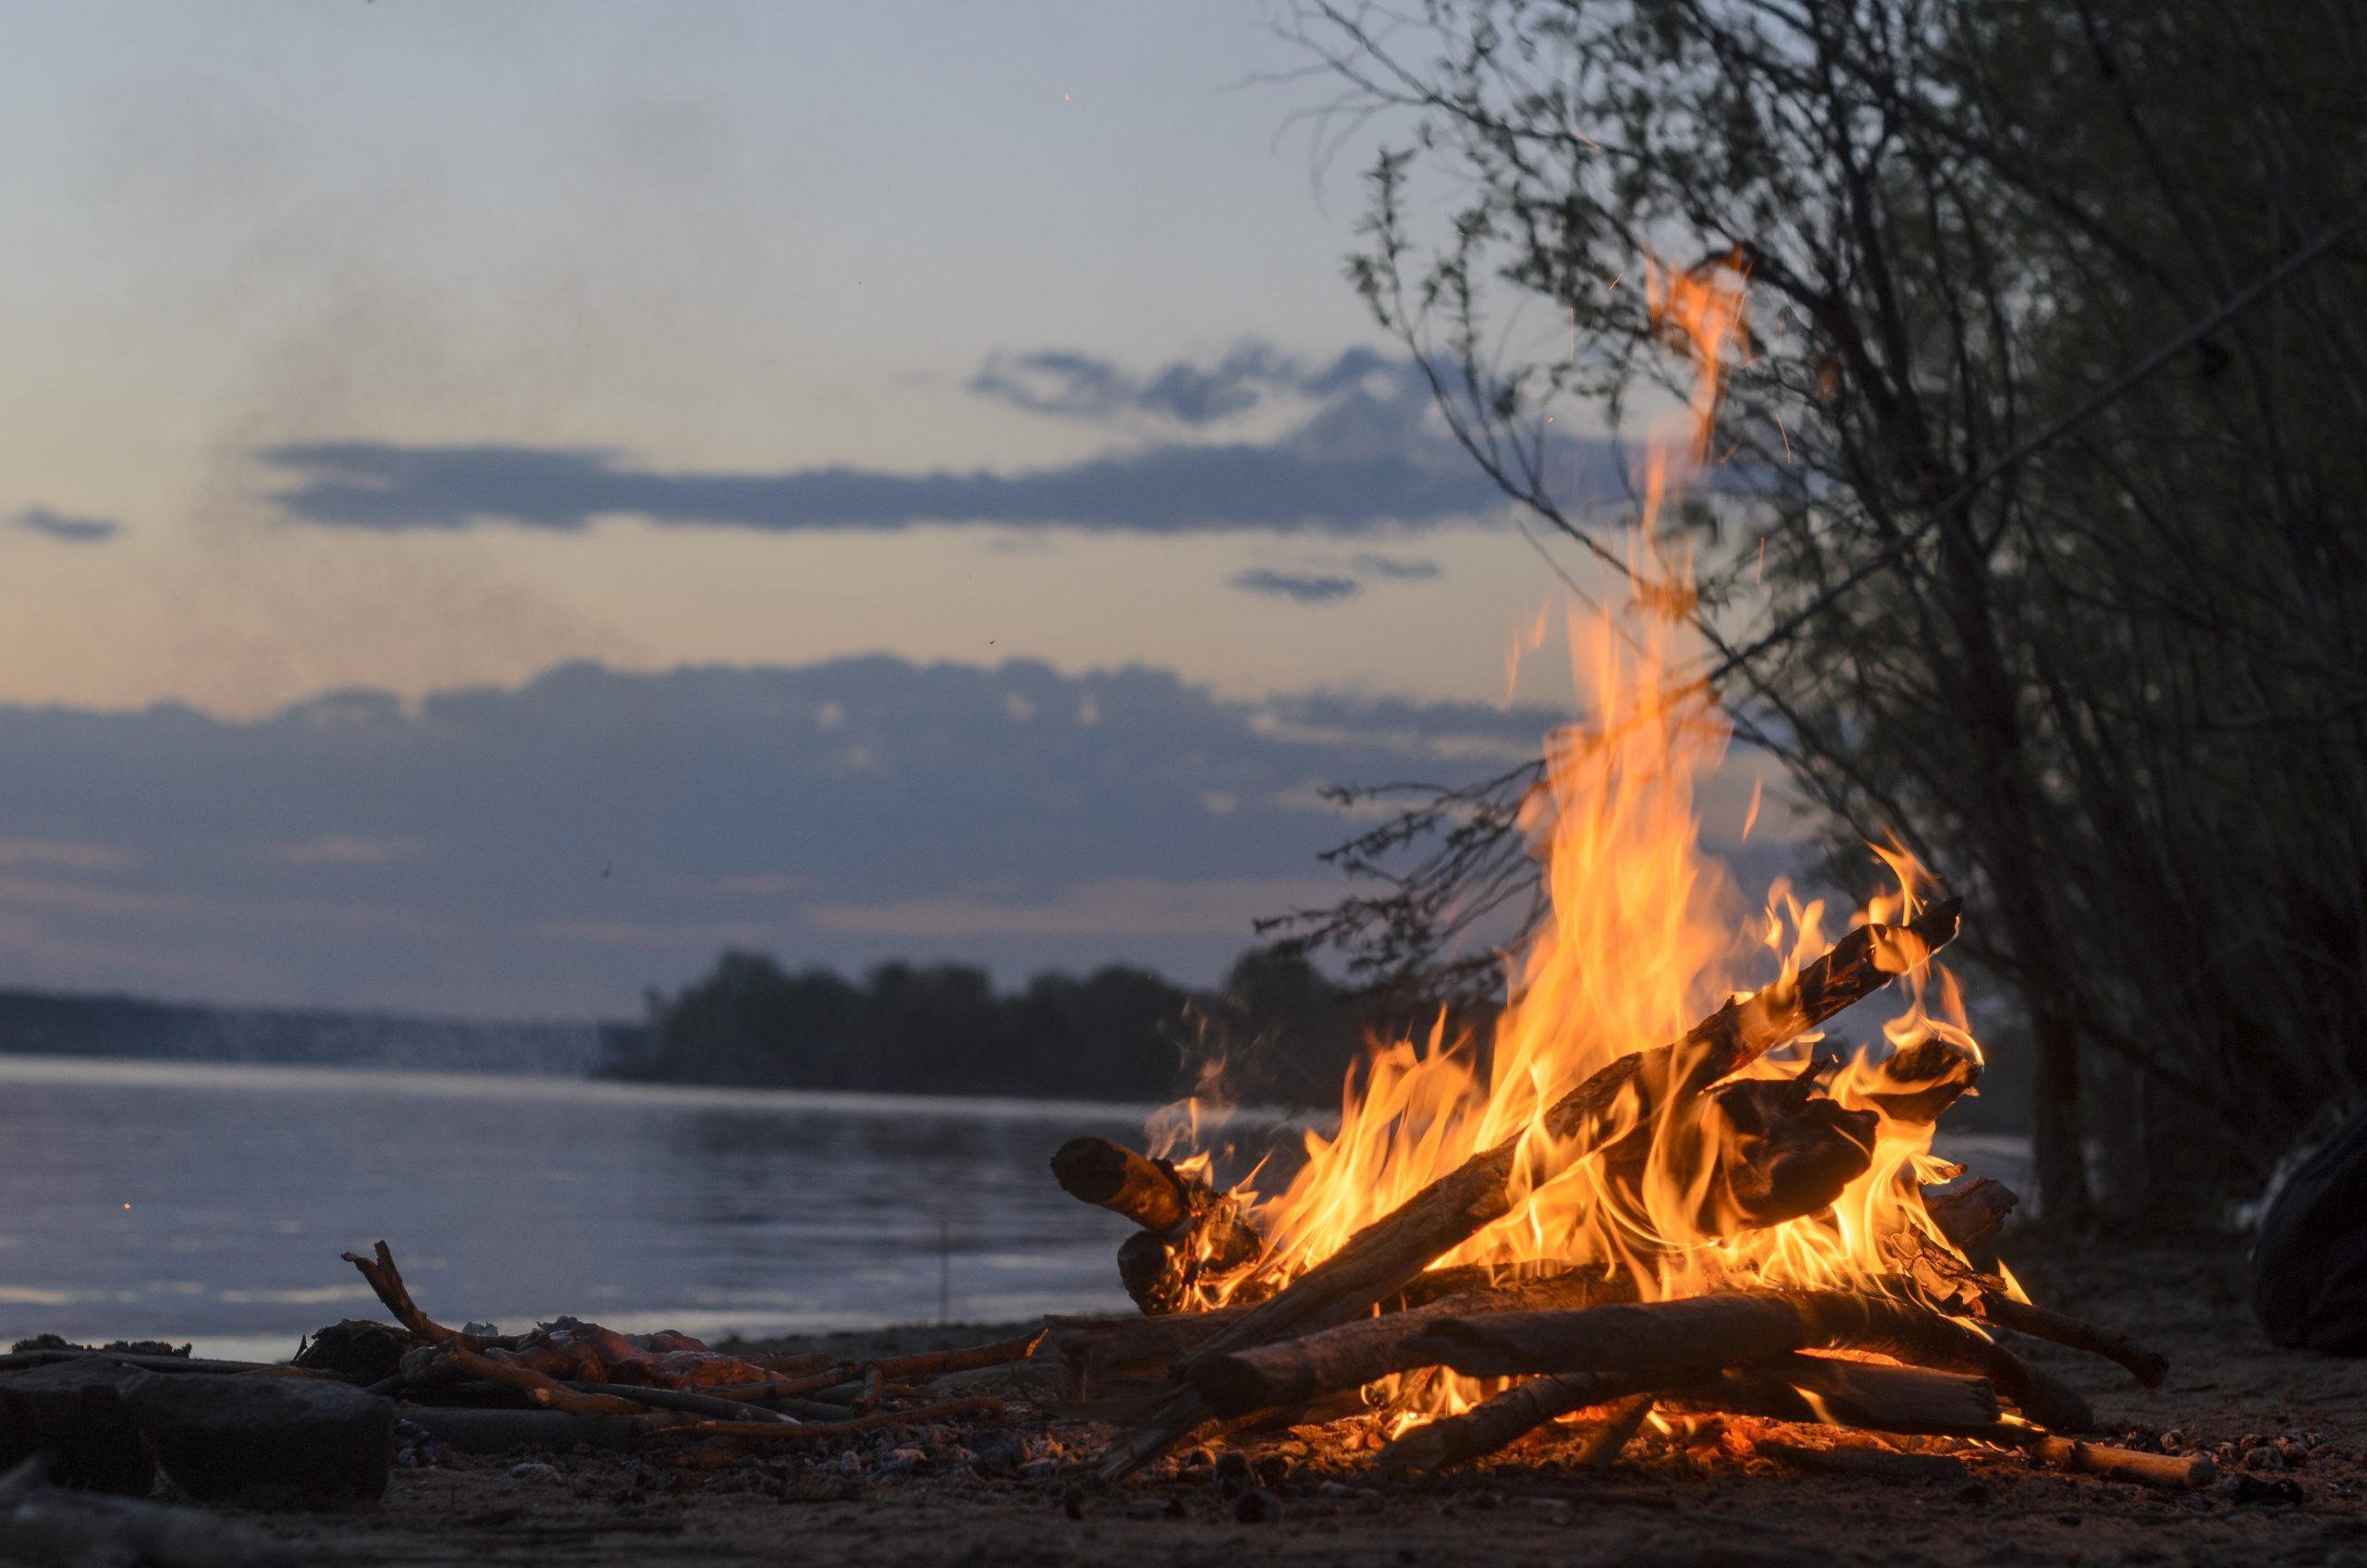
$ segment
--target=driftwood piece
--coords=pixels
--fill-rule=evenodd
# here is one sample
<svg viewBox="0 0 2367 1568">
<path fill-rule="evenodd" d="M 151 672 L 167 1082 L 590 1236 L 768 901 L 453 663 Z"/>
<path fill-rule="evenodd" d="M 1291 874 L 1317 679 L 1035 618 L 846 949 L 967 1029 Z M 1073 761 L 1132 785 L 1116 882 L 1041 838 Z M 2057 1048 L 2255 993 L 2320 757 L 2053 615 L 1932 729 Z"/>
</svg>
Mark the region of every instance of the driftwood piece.
<svg viewBox="0 0 2367 1568">
<path fill-rule="evenodd" d="M 1000 1400 L 980 1395 L 901 1410 L 881 1412 L 836 1423 L 784 1423 L 759 1421 L 695 1421 L 686 1429 L 702 1435 L 777 1439 L 820 1439 L 894 1427 L 921 1424 L 963 1415 L 1001 1415 L 1004 1406 Z"/>
<path fill-rule="evenodd" d="M 491 1359 L 455 1341 L 419 1348 L 404 1355 L 401 1371 L 407 1383 L 418 1385 L 468 1381 L 484 1382 L 522 1391 L 534 1403 L 554 1410 L 581 1415 L 646 1415 L 647 1405 L 608 1394 L 580 1392 L 563 1381 L 526 1365 Z"/>
<path fill-rule="evenodd" d="M 453 1344 L 476 1352 L 502 1344 L 500 1338 L 471 1335 L 442 1326 L 431 1318 L 415 1304 L 394 1261 L 387 1243 L 381 1239 L 374 1243 L 374 1257 L 366 1258 L 353 1252 L 341 1255 L 342 1260 L 354 1264 L 381 1303 L 422 1343 Z"/>
<path fill-rule="evenodd" d="M 787 1421 L 790 1417 L 770 1405 L 680 1390 L 645 1388 L 641 1386 L 569 1380 L 565 1386 L 574 1393 L 610 1398 L 650 1409 L 672 1410 L 719 1419 Z"/>
<path fill-rule="evenodd" d="M 1231 1199 L 1216 1192 L 1206 1180 L 1179 1171 L 1173 1165 L 1101 1138 L 1081 1136 L 1063 1145 L 1052 1157 L 1051 1169 L 1061 1187 L 1071 1194 L 1126 1217 L 1143 1229 L 1122 1243 L 1117 1256 L 1121 1280 L 1129 1295 L 1146 1314 L 1171 1314 L 1186 1307 L 1199 1280 L 1239 1273 L 1256 1262 L 1263 1251 L 1262 1240 Z"/>
<path fill-rule="evenodd" d="M 1955 937 L 1962 901 L 1949 899 L 1904 927 L 1870 925 L 1854 930 L 1787 985 L 1734 999 L 1677 1041 L 1620 1058 L 1586 1080 L 1546 1110 L 1541 1139 L 1524 1134 L 1474 1157 L 1354 1236 L 1337 1253 L 1296 1279 L 1197 1352 L 1196 1357 L 1245 1349 L 1326 1328 L 1360 1316 L 1440 1256 L 1511 1211 L 1515 1170 L 1534 1185 L 1651 1120 L 1655 1109 L 1672 1097 L 1696 1095 L 1875 991 Z M 1098 1470 L 1104 1478 L 1117 1478 L 1147 1463 L 1211 1415 L 1196 1390 L 1171 1391 L 1112 1445 Z"/>
<path fill-rule="evenodd" d="M 580 1443 L 607 1450 L 632 1450 L 654 1434 L 687 1427 L 693 1418 L 678 1411 L 632 1415 L 579 1415 L 546 1409 L 467 1408 L 408 1405 L 402 1408 L 402 1417 L 423 1430 L 432 1440 L 467 1452 L 498 1453 L 523 1447 L 566 1448 Z"/>
<path fill-rule="evenodd" d="M 1233 1417 L 1356 1388 L 1388 1375 L 1430 1365 L 1417 1347 L 1426 1327 L 1441 1319 L 1509 1311 L 1572 1309 L 1632 1295 L 1631 1284 L 1574 1270 L 1543 1280 L 1457 1293 L 1412 1309 L 1356 1320 L 1290 1341 L 1194 1359 L 1186 1372 L 1193 1385 L 1220 1416 Z"/>
<path fill-rule="evenodd" d="M 1706 1353 L 1720 1367 L 1804 1350 L 1846 1348 L 1879 1354 L 1913 1365 L 1986 1377 L 2027 1418 L 2045 1427 L 2077 1431 L 2091 1429 L 2094 1421 L 2084 1399 L 2046 1374 L 1964 1325 L 1918 1305 L 1845 1291 L 1724 1292 L 1670 1302 L 1598 1306 L 1576 1312 L 1522 1312 L 1433 1320 L 1407 1345 L 1408 1352 L 1470 1376 L 1595 1373 L 1650 1376 L 1634 1390 L 1662 1387 L 1692 1375 Z"/>
</svg>

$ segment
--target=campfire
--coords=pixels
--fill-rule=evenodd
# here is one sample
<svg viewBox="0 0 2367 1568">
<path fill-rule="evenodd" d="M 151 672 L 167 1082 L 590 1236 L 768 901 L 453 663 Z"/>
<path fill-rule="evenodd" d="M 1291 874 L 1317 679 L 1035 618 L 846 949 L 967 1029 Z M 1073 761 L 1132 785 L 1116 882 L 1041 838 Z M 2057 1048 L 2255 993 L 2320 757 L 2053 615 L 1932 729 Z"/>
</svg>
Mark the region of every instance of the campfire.
<svg viewBox="0 0 2367 1568">
<path fill-rule="evenodd" d="M 1872 846 L 1892 882 L 1828 942 L 1828 909 L 1777 884 L 1749 916 L 1720 864 L 1701 851 L 1696 788 L 1722 760 L 1731 727 L 1710 692 L 1682 676 L 1699 633 L 1688 563 L 1657 547 L 1652 522 L 1664 496 L 1706 459 L 1723 365 L 1745 309 L 1740 280 L 1725 269 L 1650 280 L 1654 312 L 1695 368 L 1686 436 L 1651 445 L 1624 602 L 1573 623 L 1574 664 L 1588 718 L 1549 740 L 1545 778 L 1526 804 L 1551 915 L 1511 969 L 1507 1007 L 1487 1041 L 1433 1034 L 1380 1050 L 1347 1085 L 1336 1133 L 1307 1136 L 1305 1163 L 1271 1192 L 1256 1173 L 1220 1193 L 1185 1113 L 1178 1144 L 1145 1154 L 1094 1138 L 1070 1142 L 1051 1162 L 1065 1190 L 1135 1221 L 1117 1265 L 1141 1322 L 1055 1319 L 1056 1347 L 1085 1393 L 1120 1423 L 1098 1474 L 1114 1480 L 1209 1427 L 1350 1417 L 1374 1426 L 1382 1474 L 1438 1470 L 1495 1452 L 1545 1424 L 1588 1412 L 1596 1462 L 1608 1461 L 1663 1404 L 2019 1448 L 2094 1469 L 2194 1481 L 2192 1463 L 2100 1451 L 2065 1439 L 2094 1425 L 2085 1401 L 2011 1348 L 2011 1335 L 2035 1336 L 2112 1357 L 2150 1388 L 2165 1364 L 2121 1335 L 2039 1307 L 1988 1251 L 2015 1195 L 1932 1156 L 1934 1126 L 1983 1070 L 1957 986 L 1938 957 L 1957 933 L 1962 907 L 1903 849 Z M 1900 1003 L 1874 1044 L 1843 1051 L 1824 1041 L 1823 1025 L 1880 993 Z"/>
</svg>

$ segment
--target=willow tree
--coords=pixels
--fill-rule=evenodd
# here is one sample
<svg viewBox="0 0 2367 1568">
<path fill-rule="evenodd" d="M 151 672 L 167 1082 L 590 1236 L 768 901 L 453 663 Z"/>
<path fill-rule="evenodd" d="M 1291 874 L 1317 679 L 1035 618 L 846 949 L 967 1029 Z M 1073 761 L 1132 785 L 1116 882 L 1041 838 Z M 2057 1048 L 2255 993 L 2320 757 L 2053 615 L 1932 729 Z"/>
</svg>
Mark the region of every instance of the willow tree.
<svg viewBox="0 0 2367 1568">
<path fill-rule="evenodd" d="M 2360 1094 L 2367 954 L 2367 482 L 2352 435 L 2367 402 L 2355 213 L 2367 116 L 2362 23 L 2344 8 L 2069 5 L 2038 0 L 1432 0 L 1417 18 L 1315 4 L 1294 28 L 1341 81 L 1340 113 L 1379 113 L 1392 140 L 1371 166 L 1366 239 L 1350 273 L 1378 318 L 1434 375 L 1441 412 L 1469 454 L 1549 536 L 1594 550 L 1602 519 L 1569 506 L 1546 419 L 1584 404 L 1616 424 L 1647 391 L 1680 392 L 1689 373 L 1635 283 L 1650 264 L 1745 276 L 1752 306 L 1711 443 L 1728 479 L 1693 518 L 1711 680 L 1747 736 L 1777 754 L 1837 848 L 1894 835 L 1972 898 L 1968 949 L 2013 997 L 2034 1053 L 2037 1163 L 2045 1206 L 2067 1220 L 2090 1210 L 2083 1093 L 2109 1084 L 2102 1125 L 2134 1181 L 2223 1184 L 2272 1158 L 2319 1108 Z M 1416 802 L 1335 856 L 1380 883 L 1296 933 L 1347 947 L 1367 978 L 1412 987 L 1471 985 L 1471 923 L 1509 907 L 1539 916 L 1514 818 L 1534 767 Z M 1582 351 L 1505 352 L 1525 315 L 1570 322 Z"/>
</svg>

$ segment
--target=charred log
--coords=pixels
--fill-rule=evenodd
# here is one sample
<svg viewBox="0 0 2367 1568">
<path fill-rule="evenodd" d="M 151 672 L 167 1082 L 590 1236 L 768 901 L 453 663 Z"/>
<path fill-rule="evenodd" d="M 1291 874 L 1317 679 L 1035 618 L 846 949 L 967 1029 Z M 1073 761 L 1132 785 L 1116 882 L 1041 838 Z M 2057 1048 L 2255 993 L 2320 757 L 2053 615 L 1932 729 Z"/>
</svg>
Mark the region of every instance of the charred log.
<svg viewBox="0 0 2367 1568">
<path fill-rule="evenodd" d="M 1147 1315 L 1175 1313 L 1188 1305 L 1199 1281 L 1238 1273 L 1255 1262 L 1263 1251 L 1262 1241 L 1233 1203 L 1200 1178 L 1181 1173 L 1170 1161 L 1153 1158 L 1102 1138 L 1073 1138 L 1055 1152 L 1050 1164 L 1057 1182 L 1073 1195 L 1126 1217 L 1143 1229 L 1122 1243 L 1117 1256 L 1122 1281 L 1129 1295 Z"/>
<path fill-rule="evenodd" d="M 1577 1308 L 1633 1295 L 1627 1281 L 1574 1271 L 1541 1280 L 1457 1293 L 1418 1307 L 1355 1321 L 1294 1340 L 1193 1360 L 1187 1372 L 1193 1385 L 1218 1415 L 1230 1417 L 1355 1389 L 1389 1375 L 1432 1364 L 1430 1359 L 1413 1348 L 1432 1322 L 1476 1314 Z"/>
<path fill-rule="evenodd" d="M 2018 1206 L 2018 1195 L 2002 1183 L 1986 1177 L 1974 1177 L 1962 1186 L 1941 1192 L 1924 1193 L 1925 1208 L 1946 1240 L 1960 1252 L 1971 1256 L 1981 1252 L 1995 1239 L 2009 1214 Z"/>
<path fill-rule="evenodd" d="M 2054 1430 L 2091 1430 L 2094 1417 L 2082 1398 L 2048 1375 L 1960 1323 L 1914 1305 L 1841 1291 L 1725 1292 L 1670 1302 L 1600 1306 L 1574 1312 L 1523 1312 L 1430 1321 L 1406 1350 L 1472 1377 L 1585 1373 L 1652 1374 L 1640 1389 L 1667 1387 L 1699 1365 L 1706 1350 L 1723 1366 L 1805 1350 L 1849 1348 L 1884 1354 L 1912 1365 L 1985 1377 L 2031 1421 Z"/>
</svg>

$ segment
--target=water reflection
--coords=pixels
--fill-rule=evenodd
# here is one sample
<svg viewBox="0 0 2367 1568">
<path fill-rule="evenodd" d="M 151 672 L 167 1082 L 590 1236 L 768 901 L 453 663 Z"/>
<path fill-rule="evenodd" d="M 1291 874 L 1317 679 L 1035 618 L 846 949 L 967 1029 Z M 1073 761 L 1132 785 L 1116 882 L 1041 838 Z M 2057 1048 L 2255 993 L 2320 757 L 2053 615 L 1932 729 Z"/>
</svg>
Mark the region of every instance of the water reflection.
<svg viewBox="0 0 2367 1568">
<path fill-rule="evenodd" d="M 0 1060 L 0 1333 L 284 1341 L 370 1302 L 338 1252 L 386 1237 L 431 1311 L 518 1325 L 570 1310 L 632 1329 L 670 1324 L 709 1333 L 957 1317 L 984 1320 L 1056 1310 L 1122 1309 L 1110 1258 L 1123 1222 L 1065 1199 L 1045 1171 L 1050 1148 L 1079 1131 L 1138 1136 L 1139 1111 L 851 1096 L 729 1096 L 611 1085 L 234 1068 Z"/>
</svg>

